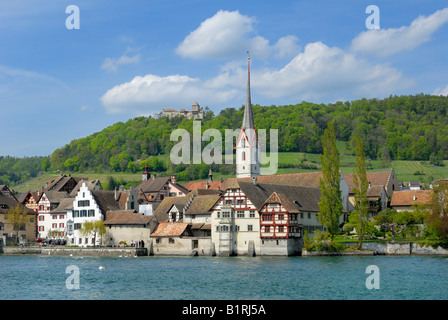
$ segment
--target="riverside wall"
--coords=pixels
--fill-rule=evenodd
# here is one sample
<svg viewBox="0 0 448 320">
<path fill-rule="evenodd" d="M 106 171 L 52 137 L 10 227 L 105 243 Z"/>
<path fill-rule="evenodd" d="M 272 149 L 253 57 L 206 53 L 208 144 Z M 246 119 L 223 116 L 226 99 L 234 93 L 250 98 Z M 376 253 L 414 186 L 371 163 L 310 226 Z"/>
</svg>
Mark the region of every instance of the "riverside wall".
<svg viewBox="0 0 448 320">
<path fill-rule="evenodd" d="M 32 254 L 52 256 L 100 256 L 123 257 L 129 257 L 155 255 L 172 255 L 173 251 L 161 252 L 152 248 L 144 248 L 124 247 L 120 248 L 112 247 L 62 247 L 32 247 L 23 246 L 25 247 L 0 246 L 0 254 L 14 255 L 27 254 Z M 431 246 L 426 247 L 417 243 L 405 242 L 363 242 L 363 250 L 344 251 L 338 252 L 302 251 L 302 256 L 341 256 L 384 255 L 444 255 L 448 256 L 448 249 L 440 247 L 435 248 Z M 179 255 L 192 255 L 191 250 L 184 250 L 176 253 Z M 344 245 L 351 246 L 357 245 L 354 243 L 343 243 Z"/>
<path fill-rule="evenodd" d="M 146 248 L 135 248 L 131 247 L 119 248 L 103 248 L 105 247 L 97 248 L 54 247 L 12 247 L 9 246 L 0 248 L 0 253 L 13 255 L 28 254 L 35 254 L 51 256 L 101 256 L 124 257 L 145 256 L 149 254 Z"/>
<path fill-rule="evenodd" d="M 435 248 L 431 246 L 424 247 L 426 246 L 417 243 L 407 242 L 363 242 L 362 249 L 365 250 L 375 252 L 375 254 L 392 255 L 448 255 L 448 249 L 440 247 Z M 343 243 L 344 245 L 351 246 L 355 246 L 357 243 Z"/>
</svg>

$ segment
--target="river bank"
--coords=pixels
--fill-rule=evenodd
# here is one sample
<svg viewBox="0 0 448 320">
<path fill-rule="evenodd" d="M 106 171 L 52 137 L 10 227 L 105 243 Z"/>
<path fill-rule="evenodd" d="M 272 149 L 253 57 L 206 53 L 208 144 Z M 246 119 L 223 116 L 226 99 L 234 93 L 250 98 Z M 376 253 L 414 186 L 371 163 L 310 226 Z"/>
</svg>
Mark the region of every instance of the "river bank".
<svg viewBox="0 0 448 320">
<path fill-rule="evenodd" d="M 315 251 L 310 251 L 302 250 L 302 256 L 357 256 L 380 255 L 437 255 L 448 256 L 448 249 L 443 248 L 440 246 L 436 248 L 429 246 L 425 246 L 421 244 L 412 242 L 364 242 L 361 250 L 349 249 L 342 251 L 335 252 Z M 353 247 L 357 244 L 352 242 L 342 243 L 342 245 Z"/>
<path fill-rule="evenodd" d="M 152 255 L 159 255 L 153 252 L 148 252 L 147 248 L 121 247 L 90 247 L 86 248 L 82 247 L 69 247 L 57 246 L 53 247 L 13 246 L 4 246 L 0 248 L 0 254 L 14 255 L 29 254 L 52 256 L 94 256 L 127 257 L 136 257 Z M 440 247 L 435 248 L 431 246 L 425 246 L 417 243 L 409 242 L 364 242 L 362 250 L 349 249 L 335 252 L 315 251 L 309 251 L 303 250 L 301 256 L 362 256 L 385 255 L 435 255 L 448 256 L 448 249 Z M 356 244 L 347 242 L 342 245 L 352 247 Z"/>
<path fill-rule="evenodd" d="M 69 247 L 32 247 L 9 246 L 5 247 L 0 247 L 0 253 L 12 255 L 31 254 L 51 256 L 93 256 L 116 257 L 129 257 L 148 256 L 147 248 L 121 247 L 122 248 L 103 247 L 91 248 Z"/>
</svg>

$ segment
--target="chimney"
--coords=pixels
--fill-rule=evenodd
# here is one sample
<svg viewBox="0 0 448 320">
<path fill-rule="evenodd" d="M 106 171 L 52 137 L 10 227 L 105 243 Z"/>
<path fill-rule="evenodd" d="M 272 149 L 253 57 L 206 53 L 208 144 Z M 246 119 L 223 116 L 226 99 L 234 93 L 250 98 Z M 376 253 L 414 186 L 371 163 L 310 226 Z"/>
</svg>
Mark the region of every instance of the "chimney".
<svg viewBox="0 0 448 320">
<path fill-rule="evenodd" d="M 177 183 L 177 175 L 171 175 L 171 182 L 174 183 L 172 184 Z"/>
<path fill-rule="evenodd" d="M 253 181 L 253 183 L 256 187 L 257 185 L 257 177 L 253 177 L 252 179 Z"/>
<path fill-rule="evenodd" d="M 114 198 L 116 202 L 118 199 L 118 194 L 117 189 L 115 186 L 114 193 Z"/>
<path fill-rule="evenodd" d="M 156 176 L 156 174 L 153 174 L 152 177 L 153 180 L 155 180 Z"/>
<path fill-rule="evenodd" d="M 413 197 L 413 201 L 416 201 L 416 195 L 414 193 Z"/>
<path fill-rule="evenodd" d="M 207 180 L 206 185 L 206 189 L 209 189 L 210 185 L 209 187 L 209 182 Z"/>
</svg>

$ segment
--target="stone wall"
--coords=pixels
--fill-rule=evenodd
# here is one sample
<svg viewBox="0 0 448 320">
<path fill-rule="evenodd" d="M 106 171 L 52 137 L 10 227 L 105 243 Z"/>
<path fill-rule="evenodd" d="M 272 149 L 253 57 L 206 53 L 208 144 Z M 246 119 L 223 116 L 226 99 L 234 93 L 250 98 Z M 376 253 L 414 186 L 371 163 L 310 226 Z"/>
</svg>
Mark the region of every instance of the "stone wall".
<svg viewBox="0 0 448 320">
<path fill-rule="evenodd" d="M 181 255 L 185 256 L 192 255 L 215 255 L 215 251 L 212 245 L 211 238 L 208 237 L 204 238 L 197 237 L 169 238 L 162 237 L 157 240 L 153 239 L 152 241 L 151 254 L 158 255 Z"/>
<path fill-rule="evenodd" d="M 125 248 L 87 248 L 61 247 L 3 247 L 2 250 L 4 254 L 38 254 L 56 256 L 121 256 L 125 257 L 140 256 L 144 256 L 148 254 L 146 248 L 131 248 L 133 247 Z"/>
<path fill-rule="evenodd" d="M 426 247 L 416 243 L 406 242 L 363 242 L 362 250 L 369 250 L 374 251 L 378 254 L 393 255 L 409 255 L 413 254 L 418 255 L 448 255 L 448 250 L 441 247 L 439 247 L 436 249 L 430 246 Z M 343 243 L 346 245 L 352 246 L 357 245 L 354 243 Z"/>
</svg>

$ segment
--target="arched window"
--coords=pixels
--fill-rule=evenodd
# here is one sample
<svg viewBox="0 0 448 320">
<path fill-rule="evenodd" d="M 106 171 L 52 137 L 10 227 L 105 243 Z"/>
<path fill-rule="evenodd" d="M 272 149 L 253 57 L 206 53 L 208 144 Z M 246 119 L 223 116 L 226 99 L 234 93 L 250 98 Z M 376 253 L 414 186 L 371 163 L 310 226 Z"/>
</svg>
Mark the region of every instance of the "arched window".
<svg viewBox="0 0 448 320">
<path fill-rule="evenodd" d="M 242 154 L 242 161 L 245 161 L 246 159 L 246 155 L 244 151 Z"/>
</svg>

